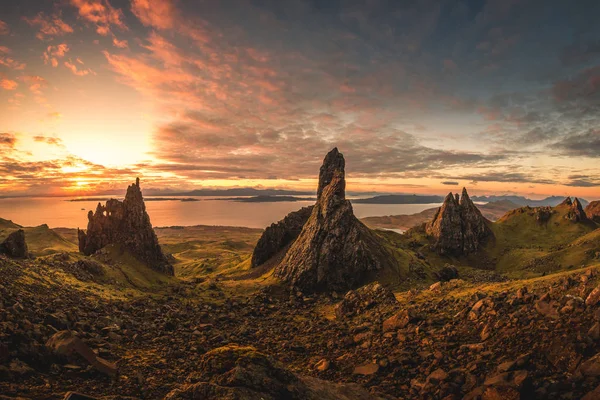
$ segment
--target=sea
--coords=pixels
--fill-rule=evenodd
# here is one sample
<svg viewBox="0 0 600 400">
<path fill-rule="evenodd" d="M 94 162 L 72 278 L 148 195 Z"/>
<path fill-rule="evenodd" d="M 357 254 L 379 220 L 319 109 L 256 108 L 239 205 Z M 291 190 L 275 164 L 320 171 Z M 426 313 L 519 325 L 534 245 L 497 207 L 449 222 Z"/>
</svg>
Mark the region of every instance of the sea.
<svg viewBox="0 0 600 400">
<path fill-rule="evenodd" d="M 314 204 L 314 201 L 278 202 L 242 202 L 229 199 L 190 196 L 199 201 L 184 201 L 176 200 L 146 201 L 146 208 L 154 227 L 207 225 L 246 227 L 262 229 L 280 220 L 292 211 Z M 73 201 L 69 198 L 55 197 L 30 197 L 26 198 L 0 198 L 0 218 L 6 219 L 23 226 L 37 226 L 45 223 L 51 228 L 63 227 L 68 228 L 87 228 L 87 211 L 95 210 L 98 203 L 97 199 Z M 423 210 L 442 205 L 437 204 L 353 204 L 354 214 L 359 218 L 367 217 L 418 213 Z M 153 196 L 145 196 L 145 200 L 151 200 Z"/>
</svg>

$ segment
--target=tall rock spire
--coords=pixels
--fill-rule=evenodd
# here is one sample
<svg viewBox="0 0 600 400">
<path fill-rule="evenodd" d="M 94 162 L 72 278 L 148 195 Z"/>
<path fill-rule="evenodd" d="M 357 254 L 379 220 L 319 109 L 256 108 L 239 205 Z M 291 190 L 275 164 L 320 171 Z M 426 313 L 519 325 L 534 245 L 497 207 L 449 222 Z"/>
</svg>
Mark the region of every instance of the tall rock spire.
<svg viewBox="0 0 600 400">
<path fill-rule="evenodd" d="M 391 255 L 387 251 L 378 241 L 375 235 L 354 216 L 351 204 L 345 197 L 345 162 L 342 154 L 335 148 L 327 154 L 320 169 L 317 201 L 298 238 L 294 241 L 281 262 L 275 269 L 275 276 L 295 287 L 308 292 L 335 290 L 342 291 L 356 286 L 364 281 L 368 274 L 393 263 Z"/>
</svg>

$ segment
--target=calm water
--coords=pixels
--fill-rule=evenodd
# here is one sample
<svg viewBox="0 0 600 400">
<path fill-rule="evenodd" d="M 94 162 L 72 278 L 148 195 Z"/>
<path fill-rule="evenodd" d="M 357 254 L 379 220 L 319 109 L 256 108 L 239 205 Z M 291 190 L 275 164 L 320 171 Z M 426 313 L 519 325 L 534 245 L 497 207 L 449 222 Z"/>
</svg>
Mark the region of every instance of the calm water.
<svg viewBox="0 0 600 400">
<path fill-rule="evenodd" d="M 290 212 L 314 203 L 309 201 L 268 203 L 248 203 L 210 199 L 199 197 L 200 201 L 192 202 L 170 201 L 150 201 L 145 203 L 153 226 L 194 225 L 207 225 L 240 226 L 255 228 L 263 228 L 281 219 Z M 95 210 L 98 201 L 89 201 L 71 202 L 64 198 L 11 198 L 9 199 L 0 199 L 0 218 L 8 219 L 23 226 L 37 226 L 45 223 L 51 227 L 87 228 L 87 210 Z M 397 205 L 353 204 L 354 212 L 357 217 L 409 214 L 416 213 L 428 208 L 439 206 L 441 204 L 417 204 Z"/>
</svg>

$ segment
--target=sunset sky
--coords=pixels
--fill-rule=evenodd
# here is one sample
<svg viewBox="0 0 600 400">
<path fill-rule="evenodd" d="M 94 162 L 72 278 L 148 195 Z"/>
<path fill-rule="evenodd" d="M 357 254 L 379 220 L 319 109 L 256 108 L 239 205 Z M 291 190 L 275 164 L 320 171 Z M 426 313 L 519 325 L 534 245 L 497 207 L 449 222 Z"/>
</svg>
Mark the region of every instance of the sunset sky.
<svg viewBox="0 0 600 400">
<path fill-rule="evenodd" d="M 197 0 L 19 0 L 0 3 L 0 195 L 77 195 L 114 192 L 140 175 L 144 188 L 181 189 L 234 186 L 314 189 L 319 166 L 326 152 L 336 145 L 346 157 L 348 190 L 442 194 L 467 186 L 471 194 L 575 195 L 592 200 L 600 198 L 600 1 L 526 0 L 386 0 Z"/>
</svg>

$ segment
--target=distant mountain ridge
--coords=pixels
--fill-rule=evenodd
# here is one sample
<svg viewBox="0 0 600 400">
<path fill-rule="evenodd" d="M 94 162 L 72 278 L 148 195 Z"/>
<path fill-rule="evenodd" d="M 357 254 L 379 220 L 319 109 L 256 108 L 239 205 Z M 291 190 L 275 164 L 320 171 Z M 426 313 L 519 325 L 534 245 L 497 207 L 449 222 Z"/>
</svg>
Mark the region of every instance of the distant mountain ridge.
<svg viewBox="0 0 600 400">
<path fill-rule="evenodd" d="M 551 196 L 541 200 L 533 200 L 523 196 L 505 195 L 500 196 L 473 196 L 472 200 L 476 202 L 493 202 L 507 200 L 512 202 L 521 206 L 529 206 L 531 207 L 548 206 L 554 207 L 562 203 L 565 198 L 564 196 Z M 580 198 L 578 199 L 584 207 L 590 202 L 584 199 Z"/>
<path fill-rule="evenodd" d="M 353 203 L 362 204 L 424 204 L 441 203 L 445 200 L 443 196 L 431 195 L 416 195 L 418 194 L 408 195 L 404 194 L 398 195 L 381 195 L 368 198 L 356 199 L 352 200 Z M 533 200 L 523 196 L 505 195 L 497 196 L 493 195 L 491 196 L 474 196 L 470 199 L 475 202 L 489 203 L 493 202 L 508 201 L 520 206 L 529 206 L 533 207 L 544 206 L 555 206 L 561 203 L 565 197 L 557 196 L 551 196 L 541 200 Z M 589 203 L 587 200 L 578 198 L 584 207 Z"/>
</svg>

